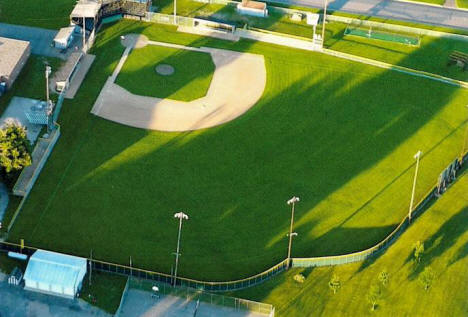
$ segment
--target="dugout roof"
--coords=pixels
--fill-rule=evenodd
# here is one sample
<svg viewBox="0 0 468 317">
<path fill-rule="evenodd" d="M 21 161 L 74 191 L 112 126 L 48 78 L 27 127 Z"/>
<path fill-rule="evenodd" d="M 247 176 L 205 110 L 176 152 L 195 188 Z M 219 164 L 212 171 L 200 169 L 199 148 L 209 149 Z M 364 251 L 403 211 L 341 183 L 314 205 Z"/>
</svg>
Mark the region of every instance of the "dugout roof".
<svg viewBox="0 0 468 317">
<path fill-rule="evenodd" d="M 81 1 L 77 3 L 72 12 L 70 15 L 71 18 L 94 18 L 97 16 L 101 6 L 98 2 L 87 0 L 81 0 Z"/>
</svg>

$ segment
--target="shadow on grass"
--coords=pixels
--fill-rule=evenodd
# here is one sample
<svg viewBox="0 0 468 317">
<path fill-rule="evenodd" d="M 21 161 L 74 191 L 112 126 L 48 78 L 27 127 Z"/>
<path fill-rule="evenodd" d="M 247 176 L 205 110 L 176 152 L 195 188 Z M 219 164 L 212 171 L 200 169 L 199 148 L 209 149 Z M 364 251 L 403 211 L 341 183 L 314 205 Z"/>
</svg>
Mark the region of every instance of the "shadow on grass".
<svg viewBox="0 0 468 317">
<path fill-rule="evenodd" d="M 423 271 L 425 266 L 430 266 L 434 259 L 440 256 L 454 245 L 459 237 L 467 231 L 468 227 L 467 218 L 468 220 L 468 207 L 466 207 L 455 214 L 442 225 L 436 233 L 431 236 L 428 240 L 424 241 L 425 250 L 422 256 L 422 260 L 409 275 L 410 280 L 414 279 Z"/>
<path fill-rule="evenodd" d="M 75 100 L 66 103 L 61 120 L 66 129 L 43 174 L 35 188 L 12 234 L 12 239 L 25 237 L 35 245 L 53 250 L 87 256 L 92 248 L 99 259 L 126 264 L 130 254 L 136 267 L 169 272 L 173 260 L 170 255 L 176 244 L 177 228 L 173 219 L 173 211 L 184 210 L 190 215 L 182 236 L 183 256 L 179 267 L 181 276 L 213 280 L 224 280 L 247 276 L 265 269 L 285 258 L 287 244 L 285 236 L 289 223 L 289 209 L 284 201 L 293 194 L 301 196 L 301 204 L 297 211 L 299 237 L 294 241 L 293 256 L 309 256 L 337 254 L 361 250 L 378 242 L 393 229 L 393 225 L 380 226 L 372 222 L 358 228 L 330 227 L 316 238 L 309 234 L 320 223 L 315 220 L 305 220 L 314 207 L 361 173 L 373 167 L 434 117 L 451 99 L 456 89 L 438 83 L 393 72 L 364 67 L 365 74 L 356 79 L 355 74 L 362 70 L 360 65 L 313 53 L 242 41 L 235 43 L 172 33 L 174 28 L 124 21 L 103 30 L 98 36 L 95 51 L 97 58 Z M 123 33 L 144 33 L 154 40 L 163 40 L 198 46 L 202 45 L 264 54 L 269 79 L 263 98 L 245 115 L 226 124 L 207 130 L 183 133 L 161 133 L 135 129 L 92 117 L 89 112 L 101 88 L 123 52 L 118 36 Z M 327 217 L 335 217 L 337 224 L 348 218 L 357 209 L 333 210 L 331 205 Z M 105 166 L 109 160 L 118 160 L 119 164 L 111 167 Z M 387 129 L 382 129 L 396 117 L 401 118 Z M 377 190 L 388 185 L 383 181 Z M 37 227 L 34 237 L 29 233 Z M 423 87 L 426 95 L 420 98 Z M 407 166 L 413 164 L 409 156 Z M 39 222 L 40 213 L 46 214 Z"/>
</svg>

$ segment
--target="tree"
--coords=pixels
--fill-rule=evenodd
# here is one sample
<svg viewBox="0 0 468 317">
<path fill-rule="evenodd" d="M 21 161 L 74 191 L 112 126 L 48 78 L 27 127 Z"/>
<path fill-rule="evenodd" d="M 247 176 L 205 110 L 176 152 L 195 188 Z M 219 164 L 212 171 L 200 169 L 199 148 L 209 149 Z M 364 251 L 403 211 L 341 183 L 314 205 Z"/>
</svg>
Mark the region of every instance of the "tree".
<svg viewBox="0 0 468 317">
<path fill-rule="evenodd" d="M 328 284 L 329 284 L 330 289 L 332 290 L 335 295 L 341 286 L 341 283 L 339 277 L 335 274 L 334 273 L 331 279 Z"/>
<path fill-rule="evenodd" d="M 434 279 L 435 275 L 433 271 L 430 267 L 426 267 L 423 272 L 419 275 L 419 280 L 420 282 L 423 286 L 426 291 L 430 288 Z"/>
<path fill-rule="evenodd" d="M 12 121 L 6 123 L 0 131 L 0 164 L 3 174 L 7 175 L 13 172 L 16 172 L 31 164 L 31 145 L 27 137 L 26 128 Z"/>
<path fill-rule="evenodd" d="M 388 284 L 389 280 L 389 275 L 386 269 L 384 269 L 384 270 L 380 272 L 379 277 L 378 277 L 380 282 L 381 282 L 384 287 Z"/>
<path fill-rule="evenodd" d="M 367 298 L 369 302 L 372 306 L 371 307 L 371 311 L 373 311 L 376 309 L 378 301 L 380 300 L 382 296 L 382 292 L 381 288 L 379 284 L 376 284 L 372 285 L 367 295 Z"/>
<path fill-rule="evenodd" d="M 417 241 L 414 246 L 414 256 L 417 263 L 420 263 L 421 258 L 424 252 L 424 243 L 422 243 L 419 241 Z"/>
</svg>

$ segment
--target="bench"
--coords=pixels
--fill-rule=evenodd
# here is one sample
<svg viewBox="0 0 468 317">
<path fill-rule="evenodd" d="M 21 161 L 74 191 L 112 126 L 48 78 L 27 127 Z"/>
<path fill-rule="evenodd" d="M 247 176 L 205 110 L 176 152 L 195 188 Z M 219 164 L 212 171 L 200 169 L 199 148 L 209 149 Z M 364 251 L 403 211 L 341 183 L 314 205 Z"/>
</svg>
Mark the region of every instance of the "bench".
<svg viewBox="0 0 468 317">
<path fill-rule="evenodd" d="M 462 67 L 462 68 L 464 71 L 468 69 L 468 54 L 461 52 L 457 51 L 453 51 L 449 56 L 449 61 L 448 65 L 456 64 L 458 66 Z"/>
</svg>

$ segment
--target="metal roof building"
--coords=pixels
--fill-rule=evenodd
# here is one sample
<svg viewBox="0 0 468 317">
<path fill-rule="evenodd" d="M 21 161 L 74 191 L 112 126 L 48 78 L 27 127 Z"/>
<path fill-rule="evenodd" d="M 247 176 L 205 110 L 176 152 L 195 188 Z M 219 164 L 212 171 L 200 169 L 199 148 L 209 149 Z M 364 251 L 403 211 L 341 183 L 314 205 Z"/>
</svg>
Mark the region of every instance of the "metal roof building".
<svg viewBox="0 0 468 317">
<path fill-rule="evenodd" d="M 43 250 L 37 250 L 30 258 L 24 277 L 25 283 L 25 289 L 70 298 L 74 298 L 81 289 L 83 279 L 86 273 L 87 267 L 87 259 Z"/>
</svg>

